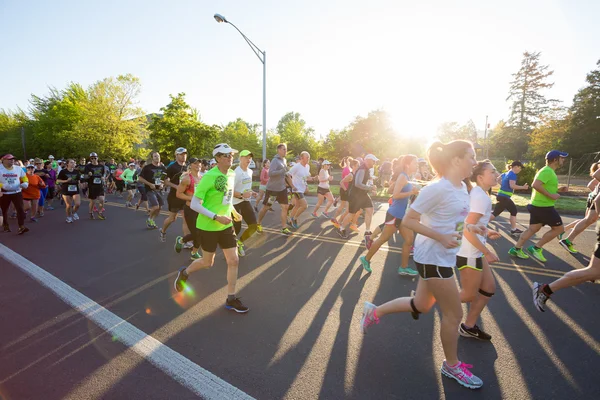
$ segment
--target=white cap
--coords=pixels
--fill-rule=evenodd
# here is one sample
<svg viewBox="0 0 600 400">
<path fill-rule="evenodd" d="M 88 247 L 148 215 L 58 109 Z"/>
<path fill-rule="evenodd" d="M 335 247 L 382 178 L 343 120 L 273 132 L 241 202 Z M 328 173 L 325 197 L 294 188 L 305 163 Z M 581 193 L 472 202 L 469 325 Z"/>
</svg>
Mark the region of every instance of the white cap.
<svg viewBox="0 0 600 400">
<path fill-rule="evenodd" d="M 180 147 L 176 149 L 175 154 L 177 155 L 186 153 L 187 155 L 187 150 L 185 148 L 181 147 Z"/>
<path fill-rule="evenodd" d="M 212 164 L 216 164 L 217 163 L 215 159 L 214 158 L 209 161 L 209 165 Z"/>
<path fill-rule="evenodd" d="M 371 160 L 376 162 L 380 160 L 376 157 L 376 156 L 372 154 L 367 154 L 369 155 L 365 156 L 364 160 Z"/>
<path fill-rule="evenodd" d="M 214 147 L 212 155 L 214 156 L 219 153 L 223 154 L 227 154 L 232 153 L 230 154 L 238 153 L 238 150 L 233 149 L 226 143 L 223 143 L 219 144 Z"/>
<path fill-rule="evenodd" d="M 133 162 L 131 162 L 127 165 L 130 166 L 134 166 L 137 165 Z"/>
<path fill-rule="evenodd" d="M 327 161 L 329 160 L 324 160 L 326 161 L 323 161 L 322 165 L 331 165 L 331 162 Z"/>
<path fill-rule="evenodd" d="M 50 159 L 54 159 L 54 156 L 53 155 L 49 155 L 48 159 L 49 158 Z"/>
</svg>

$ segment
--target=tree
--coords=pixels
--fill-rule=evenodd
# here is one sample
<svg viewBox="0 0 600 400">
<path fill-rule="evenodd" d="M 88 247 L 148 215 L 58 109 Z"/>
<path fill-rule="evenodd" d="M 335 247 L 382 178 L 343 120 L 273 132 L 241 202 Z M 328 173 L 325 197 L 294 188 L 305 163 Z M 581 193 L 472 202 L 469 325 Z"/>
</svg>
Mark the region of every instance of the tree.
<svg viewBox="0 0 600 400">
<path fill-rule="evenodd" d="M 538 166 L 543 164 L 546 153 L 552 149 L 562 149 L 569 133 L 570 125 L 570 118 L 565 119 L 556 119 L 542 120 L 542 123 L 531 133 L 527 157 L 535 162 Z"/>
<path fill-rule="evenodd" d="M 508 124 L 516 127 L 521 134 L 529 134 L 540 120 L 544 113 L 550 110 L 552 104 L 554 104 L 558 101 L 546 99 L 542 92 L 553 87 L 554 83 L 548 82 L 548 78 L 553 75 L 553 71 L 548 70 L 549 66 L 545 65 L 540 65 L 540 52 L 524 52 L 521 67 L 517 73 L 512 74 L 514 79 L 510 84 L 509 94 L 506 100 L 512 100 L 511 112 Z"/>
<path fill-rule="evenodd" d="M 397 134 L 393 128 L 392 120 L 387 112 L 383 110 L 370 111 L 366 118 L 358 116 L 350 125 L 347 129 L 349 144 L 349 154 L 355 157 L 361 156 L 367 153 L 372 153 L 381 158 L 393 158 L 403 154 L 403 150 L 401 140 L 401 136 Z"/>
<path fill-rule="evenodd" d="M 222 131 L 220 135 L 220 140 L 229 144 L 231 147 L 240 151 L 244 149 L 250 150 L 254 154 L 256 159 L 262 158 L 262 140 L 259 142 L 259 132 L 262 136 L 262 133 L 258 131 L 259 124 L 255 124 L 253 125 L 239 118 L 234 121 L 228 123 L 226 126 L 222 127 Z"/>
<path fill-rule="evenodd" d="M 572 115 L 571 122 L 570 134 L 565 144 L 565 150 L 569 152 L 573 157 L 578 157 L 586 153 L 594 152 L 600 150 L 600 60 L 596 64 L 597 68 L 588 73 L 586 77 L 587 85 L 578 91 L 574 97 L 573 104 L 570 110 Z"/>
<path fill-rule="evenodd" d="M 455 140 L 468 140 L 474 143 L 478 142 L 477 141 L 477 130 L 475 125 L 473 121 L 469 120 L 466 124 L 460 125 L 456 122 L 446 122 L 441 125 L 438 129 L 438 136 L 439 140 L 445 143 Z"/>
<path fill-rule="evenodd" d="M 523 158 L 527 151 L 528 141 L 528 136 L 522 135 L 516 127 L 508 125 L 505 121 L 501 120 L 489 133 L 488 145 L 490 157 L 503 157 L 508 159 L 519 160 Z"/>
<path fill-rule="evenodd" d="M 170 95 L 171 102 L 166 106 L 160 109 L 163 114 L 154 114 L 148 127 L 150 133 L 149 137 L 152 149 L 161 153 L 161 156 L 167 159 L 173 159 L 175 150 L 179 147 L 185 147 L 189 154 L 197 156 L 208 155 L 212 155 L 212 150 L 217 143 L 217 139 L 220 128 L 217 126 L 210 126 L 205 124 L 200 121 L 198 111 L 192 108 L 185 100 L 185 93 L 180 93 L 175 96 Z"/>
<path fill-rule="evenodd" d="M 300 114 L 296 112 L 288 112 L 278 121 L 276 132 L 282 142 L 287 144 L 290 157 L 300 154 L 303 151 L 308 151 L 311 155 L 311 157 L 315 158 L 319 149 L 319 145 L 315 138 L 314 128 L 308 127 L 305 120 L 301 118 Z"/>
</svg>

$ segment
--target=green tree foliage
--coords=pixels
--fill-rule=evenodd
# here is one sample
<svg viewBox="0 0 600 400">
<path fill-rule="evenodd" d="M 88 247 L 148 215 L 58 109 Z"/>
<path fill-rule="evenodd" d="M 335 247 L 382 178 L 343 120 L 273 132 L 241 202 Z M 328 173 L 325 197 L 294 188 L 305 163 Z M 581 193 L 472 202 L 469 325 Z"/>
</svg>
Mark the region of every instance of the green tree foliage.
<svg viewBox="0 0 600 400">
<path fill-rule="evenodd" d="M 468 140 L 474 143 L 478 142 L 477 141 L 477 130 L 475 125 L 473 121 L 469 120 L 465 125 L 461 125 L 457 122 L 446 122 L 441 125 L 438 129 L 438 136 L 439 140 L 445 143 L 455 140 Z"/>
<path fill-rule="evenodd" d="M 230 122 L 222 128 L 222 132 L 220 134 L 219 140 L 223 142 L 228 143 L 231 147 L 240 151 L 246 149 L 251 151 L 254 155 L 256 159 L 262 158 L 262 131 L 259 130 L 260 125 L 256 124 L 253 125 L 239 118 L 234 121 Z M 261 138 L 259 141 L 259 134 Z"/>
<path fill-rule="evenodd" d="M 30 141 L 31 137 L 31 122 L 25 113 L 20 109 L 15 112 L 8 110 L 0 109 L 0 154 L 10 153 L 19 158 L 27 158 L 23 151 L 21 136 L 21 129 L 24 127 L 26 139 L 26 143 Z M 27 153 L 32 154 L 28 150 Z"/>
<path fill-rule="evenodd" d="M 504 157 L 512 159 L 522 159 L 527 152 L 528 140 L 528 136 L 522 134 L 516 127 L 508 125 L 504 121 L 500 121 L 489 133 L 488 145 L 490 157 Z"/>
<path fill-rule="evenodd" d="M 564 144 L 569 135 L 570 123 L 570 118 L 565 119 L 547 120 L 542 120 L 542 123 L 537 126 L 531 134 L 529 144 L 529 150 L 527 154 L 527 158 L 535 162 L 536 165 L 540 166 L 544 164 L 545 154 L 552 149 L 560 149 L 564 148 Z"/>
<path fill-rule="evenodd" d="M 308 127 L 306 122 L 298 112 L 287 112 L 279 121 L 277 125 L 276 132 L 282 142 L 287 144 L 289 151 L 289 156 L 292 157 L 297 155 L 303 151 L 307 151 L 311 154 L 311 158 L 315 158 L 319 151 L 319 145 L 315 137 L 314 128 Z"/>
<path fill-rule="evenodd" d="M 517 73 L 512 74 L 514 79 L 510 84 L 509 94 L 506 100 L 512 100 L 511 112 L 508 124 L 517 128 L 521 134 L 529 134 L 534 128 L 541 118 L 551 107 L 557 101 L 547 99 L 542 92 L 553 87 L 554 83 L 548 82 L 548 78 L 552 76 L 554 71 L 548 71 L 549 66 L 540 64 L 540 52 L 524 52 L 521 67 Z"/>
<path fill-rule="evenodd" d="M 155 114 L 151 116 L 151 121 L 148 127 L 149 133 L 150 147 L 154 150 L 159 152 L 163 158 L 173 160 L 175 150 L 179 147 L 184 147 L 188 150 L 188 154 L 195 156 L 211 156 L 213 147 L 217 142 L 218 134 L 220 130 L 218 126 L 210 126 L 201 122 L 198 111 L 192 108 L 185 100 L 185 93 L 180 93 L 175 96 L 170 95 L 171 102 L 160 109 L 163 114 Z"/>
</svg>

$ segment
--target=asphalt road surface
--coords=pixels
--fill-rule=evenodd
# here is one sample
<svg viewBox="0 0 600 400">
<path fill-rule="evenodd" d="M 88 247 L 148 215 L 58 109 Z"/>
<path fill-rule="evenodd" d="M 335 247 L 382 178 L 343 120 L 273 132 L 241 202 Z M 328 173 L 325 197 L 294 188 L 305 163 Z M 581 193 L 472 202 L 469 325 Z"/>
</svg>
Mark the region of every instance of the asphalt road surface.
<svg viewBox="0 0 600 400">
<path fill-rule="evenodd" d="M 172 288 L 176 270 L 189 262 L 189 251 L 175 254 L 172 243 L 181 230 L 180 219 L 169 228 L 167 244 L 159 241 L 158 232 L 145 229 L 145 212 L 124 208 L 122 200 L 110 196 L 106 221 L 87 220 L 87 203 L 83 204 L 80 221 L 66 225 L 62 208 L 49 212 L 24 236 L 18 236 L 12 219 L 13 233 L 0 233 L 0 399 L 184 399 L 199 398 L 316 399 L 600 399 L 600 319 L 600 285 L 589 283 L 557 293 L 544 314 L 532 307 L 531 281 L 547 282 L 572 269 L 587 266 L 596 238 L 590 228 L 575 242 L 582 254 L 570 255 L 554 241 L 546 247 L 547 265 L 531 260 L 513 261 L 506 253 L 515 240 L 507 234 L 507 220 L 500 218 L 497 225 L 503 236 L 491 244 L 501 259 L 494 267 L 498 288 L 479 325 L 494 337 L 490 343 L 460 338 L 459 355 L 484 381 L 483 389 L 471 391 L 444 377 L 438 371 L 444 356 L 439 339 L 439 314 L 436 308 L 416 322 L 408 315 L 390 315 L 363 335 L 358 327 L 364 300 L 378 304 L 410 293 L 417 285 L 413 279 L 397 276 L 401 243 L 394 240 L 372 260 L 373 272 L 366 275 L 357 259 L 365 252 L 357 234 L 346 242 L 339 238 L 328 221 L 304 215 L 299 232 L 288 238 L 277 233 L 278 210 L 267 214 L 264 234 L 254 236 L 246 247 L 247 255 L 240 261 L 238 294 L 251 311 L 243 316 L 223 309 L 226 293 L 226 265 L 220 252 L 213 268 L 193 274 L 188 281 L 194 293 L 176 294 Z M 378 207 L 373 227 L 384 220 L 385 206 Z M 527 224 L 528 216 L 520 213 L 519 222 Z M 156 221 L 161 227 L 164 214 Z"/>
</svg>

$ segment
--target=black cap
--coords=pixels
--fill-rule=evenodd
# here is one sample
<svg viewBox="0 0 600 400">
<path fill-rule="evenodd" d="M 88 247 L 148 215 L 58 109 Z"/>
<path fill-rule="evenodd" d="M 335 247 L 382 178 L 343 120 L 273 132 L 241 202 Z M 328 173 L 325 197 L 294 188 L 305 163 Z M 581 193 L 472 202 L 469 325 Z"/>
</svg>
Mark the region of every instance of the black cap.
<svg viewBox="0 0 600 400">
<path fill-rule="evenodd" d="M 512 167 L 510 168 L 518 166 L 519 167 L 523 167 L 523 164 L 519 161 L 513 161 L 510 166 Z"/>
<path fill-rule="evenodd" d="M 195 157 L 193 157 L 188 160 L 190 164 L 197 163 L 195 162 L 201 161 L 201 160 Z"/>
</svg>

